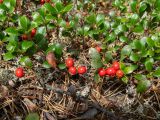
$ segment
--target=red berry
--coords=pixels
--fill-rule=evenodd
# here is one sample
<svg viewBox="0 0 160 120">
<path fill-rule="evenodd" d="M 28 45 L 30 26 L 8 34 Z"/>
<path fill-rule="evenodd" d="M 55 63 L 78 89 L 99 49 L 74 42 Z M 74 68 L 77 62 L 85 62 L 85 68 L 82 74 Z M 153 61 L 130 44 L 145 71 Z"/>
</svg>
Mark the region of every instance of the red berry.
<svg viewBox="0 0 160 120">
<path fill-rule="evenodd" d="M 116 75 L 118 78 L 122 78 L 124 74 L 122 70 L 118 70 L 116 73 Z"/>
<path fill-rule="evenodd" d="M 112 66 L 115 70 L 119 70 L 120 68 L 119 62 L 115 61 L 114 61 L 112 65 Z"/>
<path fill-rule="evenodd" d="M 22 40 L 27 40 L 28 38 L 26 34 L 23 34 L 22 36 Z"/>
<path fill-rule="evenodd" d="M 87 69 L 85 66 L 80 66 L 78 69 L 78 73 L 81 74 L 82 74 L 86 73 Z"/>
<path fill-rule="evenodd" d="M 15 73 L 18 78 L 20 78 L 24 76 L 24 72 L 23 68 L 20 67 L 16 69 Z"/>
<path fill-rule="evenodd" d="M 98 68 L 97 72 L 98 70 L 98 72 L 104 68 Z"/>
<path fill-rule="evenodd" d="M 74 66 L 74 60 L 71 58 L 69 58 L 65 60 L 65 63 L 68 68 Z"/>
<path fill-rule="evenodd" d="M 96 49 L 98 52 L 101 52 L 102 50 L 100 46 L 97 46 Z"/>
<path fill-rule="evenodd" d="M 40 0 L 40 4 L 43 5 L 45 2 L 45 0 Z"/>
<path fill-rule="evenodd" d="M 102 77 L 106 75 L 106 70 L 102 68 L 103 69 L 99 70 L 99 74 L 98 72 L 99 76 L 101 76 Z"/>
<path fill-rule="evenodd" d="M 113 67 L 109 67 L 111 68 L 106 69 L 106 75 L 113 76 L 115 76 L 116 72 L 116 71 Z"/>
<path fill-rule="evenodd" d="M 31 37 L 34 37 L 36 33 L 36 28 L 33 28 L 31 31 Z"/>
<path fill-rule="evenodd" d="M 73 66 L 68 69 L 69 73 L 69 74 L 74 75 L 75 75 L 77 71 L 76 69 L 77 68 Z"/>
<path fill-rule="evenodd" d="M 0 4 L 3 3 L 3 0 L 0 0 Z"/>
</svg>

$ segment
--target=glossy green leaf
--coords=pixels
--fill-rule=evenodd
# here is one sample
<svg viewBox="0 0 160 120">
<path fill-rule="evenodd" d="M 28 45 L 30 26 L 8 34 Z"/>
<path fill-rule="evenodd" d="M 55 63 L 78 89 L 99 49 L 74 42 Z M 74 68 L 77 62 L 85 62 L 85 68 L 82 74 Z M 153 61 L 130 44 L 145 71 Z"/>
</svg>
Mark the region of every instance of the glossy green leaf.
<svg viewBox="0 0 160 120">
<path fill-rule="evenodd" d="M 51 68 L 51 65 L 46 61 L 44 62 L 43 62 L 42 66 L 45 68 Z"/>
<path fill-rule="evenodd" d="M 155 4 L 155 8 L 159 11 L 160 11 L 160 0 L 156 0 Z"/>
<path fill-rule="evenodd" d="M 132 3 L 131 1 L 130 5 L 132 12 L 136 12 L 137 8 L 137 1 L 136 0 L 132 0 Z"/>
<path fill-rule="evenodd" d="M 129 58 L 131 59 L 129 60 L 136 62 L 140 60 L 140 58 L 139 54 L 138 54 L 132 52 Z"/>
<path fill-rule="evenodd" d="M 58 63 L 58 68 L 62 70 L 66 68 L 66 65 L 63 63 L 59 64 Z"/>
<path fill-rule="evenodd" d="M 30 113 L 26 116 L 25 120 L 40 120 L 40 118 L 38 114 L 39 113 Z"/>
<path fill-rule="evenodd" d="M 69 5 L 65 6 L 62 12 L 64 13 L 65 12 L 70 12 L 68 11 L 72 10 L 73 6 L 73 4 L 67 4 Z"/>
<path fill-rule="evenodd" d="M 33 65 L 31 60 L 28 56 L 24 56 L 22 57 L 21 57 L 20 61 L 19 61 L 21 65 L 29 67 L 33 67 L 31 66 Z"/>
<path fill-rule="evenodd" d="M 108 62 L 113 59 L 112 54 L 112 53 L 113 52 L 109 51 L 105 53 L 105 61 Z"/>
<path fill-rule="evenodd" d="M 125 67 L 123 71 L 124 71 L 125 74 L 130 74 L 131 73 L 139 67 L 136 65 L 131 65 L 126 67 Z"/>
<path fill-rule="evenodd" d="M 94 81 L 97 83 L 101 82 L 100 81 L 100 77 L 96 72 L 94 75 Z"/>
<path fill-rule="evenodd" d="M 140 24 L 136 25 L 136 26 L 133 30 L 133 32 L 138 33 L 143 33 L 144 32 L 144 28 L 143 27 L 141 24 Z"/>
<path fill-rule="evenodd" d="M 160 77 L 160 67 L 159 67 L 154 71 L 153 76 L 158 77 Z"/>
<path fill-rule="evenodd" d="M 141 74 L 138 74 L 134 75 L 134 78 L 139 81 L 142 81 L 147 80 L 146 76 Z"/>
<path fill-rule="evenodd" d="M 10 52 L 8 52 L 4 54 L 3 57 L 4 60 L 7 61 L 14 59 L 16 57 Z"/>
<path fill-rule="evenodd" d="M 105 20 L 105 16 L 102 14 L 98 14 L 96 18 L 96 22 L 98 25 L 98 26 Z"/>
<path fill-rule="evenodd" d="M 57 43 L 55 45 L 55 51 L 54 52 L 57 57 L 61 57 L 61 56 L 63 52 L 63 48 L 61 44 Z"/>
<path fill-rule="evenodd" d="M 15 40 L 13 40 L 9 42 L 6 47 L 7 50 L 12 53 L 12 52 L 16 52 L 14 51 L 16 50 L 18 46 L 18 42 Z"/>
<path fill-rule="evenodd" d="M 147 71 L 151 71 L 153 67 L 154 59 L 152 58 L 148 58 L 146 59 L 144 65 L 145 63 L 145 67 Z"/>
<path fill-rule="evenodd" d="M 18 33 L 17 29 L 13 27 L 10 27 L 5 30 L 7 34 L 8 33 L 10 35 L 18 35 Z"/>
<path fill-rule="evenodd" d="M 44 3 L 44 8 L 50 12 L 52 13 L 50 14 L 57 14 L 58 13 L 57 9 L 54 8 L 50 3 L 46 3 L 45 5 Z"/>
<path fill-rule="evenodd" d="M 137 92 L 141 93 L 146 91 L 150 86 L 151 84 L 149 80 L 140 80 L 138 83 L 137 88 Z"/>
<path fill-rule="evenodd" d="M 130 21 L 128 22 L 131 22 L 134 26 L 137 21 L 138 23 L 139 18 L 139 15 L 135 13 L 136 14 L 134 14 L 130 17 Z"/>
<path fill-rule="evenodd" d="M 107 41 L 112 42 L 116 40 L 116 37 L 115 32 L 114 34 L 113 32 L 109 34 L 106 38 Z"/>
<path fill-rule="evenodd" d="M 87 22 L 91 24 L 96 23 L 96 15 L 94 14 L 92 14 L 86 18 Z"/>
<path fill-rule="evenodd" d="M 119 40 L 122 42 L 128 42 L 128 38 L 124 36 L 120 36 Z"/>
<path fill-rule="evenodd" d="M 29 27 L 29 23 L 30 25 L 29 21 L 30 22 L 28 18 L 25 16 L 23 16 L 19 18 L 19 25 L 22 30 L 23 28 L 23 31 L 27 31 Z"/>
<path fill-rule="evenodd" d="M 122 82 L 126 84 L 127 84 L 129 80 L 128 81 L 128 77 L 124 76 L 125 77 L 121 78 Z"/>
<path fill-rule="evenodd" d="M 116 14 L 115 11 L 111 10 L 109 13 L 109 16 L 113 18 L 113 16 L 114 18 Z"/>
<path fill-rule="evenodd" d="M 145 2 L 141 2 L 140 4 L 139 11 L 141 13 L 143 13 L 147 8 L 147 4 Z"/>
<path fill-rule="evenodd" d="M 132 47 L 129 45 L 127 45 L 123 47 L 121 51 L 121 56 L 129 56 L 132 50 Z"/>
<path fill-rule="evenodd" d="M 63 7 L 62 2 L 57 2 L 55 5 L 55 7 L 59 14 L 63 9 Z"/>
<path fill-rule="evenodd" d="M 22 49 L 22 51 L 26 51 L 33 46 L 34 42 L 33 44 L 33 41 L 23 41 L 21 45 Z"/>
<path fill-rule="evenodd" d="M 148 46 L 153 47 L 154 47 L 154 41 L 150 38 L 148 37 L 146 41 L 148 45 Z"/>
</svg>

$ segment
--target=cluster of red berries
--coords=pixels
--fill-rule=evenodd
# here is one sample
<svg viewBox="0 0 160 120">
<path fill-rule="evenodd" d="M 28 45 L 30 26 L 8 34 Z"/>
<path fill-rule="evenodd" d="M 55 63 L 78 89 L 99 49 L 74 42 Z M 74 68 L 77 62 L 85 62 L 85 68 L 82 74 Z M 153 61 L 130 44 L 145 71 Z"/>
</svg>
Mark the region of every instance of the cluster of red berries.
<svg viewBox="0 0 160 120">
<path fill-rule="evenodd" d="M 30 35 L 32 39 L 35 35 L 37 30 L 35 29 L 37 28 L 33 28 L 31 31 Z M 25 34 L 24 34 L 20 37 L 22 37 L 22 40 L 27 40 L 28 38 L 29 37 Z"/>
<path fill-rule="evenodd" d="M 84 74 L 88 71 L 87 70 L 86 66 L 81 66 L 77 68 L 79 69 L 76 69 L 75 65 L 74 67 L 74 60 L 71 58 L 67 58 L 65 61 L 66 66 L 68 69 L 69 74 L 74 75 L 78 74 L 77 73 L 78 70 L 79 75 L 80 74 Z"/>
<path fill-rule="evenodd" d="M 124 75 L 123 71 L 119 69 L 121 68 L 120 67 L 119 62 L 115 61 L 114 61 L 111 67 L 107 68 L 108 69 L 100 68 L 98 71 L 99 76 L 103 77 L 104 76 L 106 75 L 112 77 L 117 76 L 118 78 L 122 78 Z"/>
</svg>

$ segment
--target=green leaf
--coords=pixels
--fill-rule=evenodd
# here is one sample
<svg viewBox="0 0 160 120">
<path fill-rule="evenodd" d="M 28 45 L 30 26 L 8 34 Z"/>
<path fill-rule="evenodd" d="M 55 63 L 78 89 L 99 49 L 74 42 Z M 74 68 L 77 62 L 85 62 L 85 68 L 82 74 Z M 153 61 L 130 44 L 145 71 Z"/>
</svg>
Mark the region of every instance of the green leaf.
<svg viewBox="0 0 160 120">
<path fill-rule="evenodd" d="M 4 0 L 3 3 L 7 8 L 7 12 L 11 13 L 14 12 L 15 6 L 15 2 L 17 1 L 13 0 Z"/>
<path fill-rule="evenodd" d="M 58 68 L 61 70 L 65 69 L 66 67 L 66 66 L 63 62 L 62 64 L 58 64 Z"/>
<path fill-rule="evenodd" d="M 132 0 L 132 3 L 131 1 L 130 5 L 132 12 L 136 12 L 137 8 L 137 1 L 136 0 Z"/>
<path fill-rule="evenodd" d="M 129 56 L 132 50 L 132 49 L 130 45 L 127 45 L 123 47 L 121 51 L 121 56 Z"/>
<path fill-rule="evenodd" d="M 143 49 L 143 45 L 141 44 L 140 40 L 134 40 L 132 44 L 132 48 L 135 49 L 139 50 Z"/>
<path fill-rule="evenodd" d="M 101 14 L 98 14 L 96 18 L 96 22 L 98 26 L 105 20 L 105 16 Z"/>
<path fill-rule="evenodd" d="M 153 47 L 154 47 L 154 42 L 151 38 L 147 37 L 146 43 L 147 41 L 148 46 Z"/>
<path fill-rule="evenodd" d="M 101 57 L 97 50 L 94 48 L 90 48 L 89 50 L 89 54 L 91 58 L 91 65 L 92 67 L 97 69 L 103 66 L 101 59 Z"/>
<path fill-rule="evenodd" d="M 92 14 L 86 18 L 87 22 L 91 24 L 97 23 L 96 22 L 96 15 L 94 14 Z"/>
<path fill-rule="evenodd" d="M 46 3 L 45 5 L 44 3 L 44 8 L 48 11 L 52 13 L 50 14 L 57 14 L 58 13 L 57 9 L 54 8 L 50 3 Z"/>
<path fill-rule="evenodd" d="M 113 16 L 114 18 L 116 14 L 115 11 L 110 11 L 109 14 L 109 16 L 113 18 Z"/>
<path fill-rule="evenodd" d="M 26 52 L 27 50 L 33 46 L 34 42 L 32 41 L 23 41 L 21 45 L 22 49 L 22 51 Z"/>
<path fill-rule="evenodd" d="M 94 81 L 97 83 L 101 82 L 100 81 L 100 77 L 96 72 L 94 75 Z"/>
<path fill-rule="evenodd" d="M 11 40 L 6 47 L 7 50 L 12 53 L 13 52 L 17 49 L 18 46 L 18 42 L 15 40 Z"/>
<path fill-rule="evenodd" d="M 24 32 L 28 30 L 29 28 L 30 21 L 29 20 L 26 16 L 23 16 L 19 18 L 19 25 L 20 27 Z"/>
<path fill-rule="evenodd" d="M 46 50 L 48 47 L 48 40 L 44 38 L 44 36 L 43 35 L 38 33 L 39 34 L 35 34 L 37 35 L 33 38 L 35 38 L 35 42 L 37 45 L 38 49 Z"/>
<path fill-rule="evenodd" d="M 155 8 L 159 11 L 160 11 L 160 0 L 156 0 L 155 4 Z"/>
<path fill-rule="evenodd" d="M 111 51 L 107 51 L 105 54 L 105 61 L 109 62 L 109 61 L 113 59 L 112 54 L 112 52 Z"/>
<path fill-rule="evenodd" d="M 21 57 L 20 61 L 19 61 L 21 65 L 29 67 L 32 67 L 32 62 L 28 56 L 24 56 L 22 57 Z"/>
<path fill-rule="evenodd" d="M 133 30 L 133 32 L 138 33 L 143 33 L 144 31 L 143 25 L 140 24 L 136 25 L 136 26 Z"/>
<path fill-rule="evenodd" d="M 57 2 L 55 5 L 56 10 L 60 13 L 63 9 L 63 6 L 61 2 Z"/>
<path fill-rule="evenodd" d="M 141 74 L 138 74 L 134 75 L 134 78 L 139 81 L 142 81 L 147 80 L 146 76 Z"/>
<path fill-rule="evenodd" d="M 40 27 L 37 29 L 37 33 L 35 34 L 40 34 L 45 36 L 46 34 L 46 28 L 44 27 Z"/>
<path fill-rule="evenodd" d="M 145 67 L 147 71 L 151 71 L 153 67 L 154 59 L 152 58 L 148 58 L 146 59 L 144 65 L 145 63 Z"/>
<path fill-rule="evenodd" d="M 33 20 L 34 20 L 35 24 L 38 24 L 39 25 L 43 23 L 43 17 L 39 14 L 41 13 L 35 12 L 33 12 L 32 15 Z M 32 21 L 32 22 L 33 22 L 34 21 Z"/>
<path fill-rule="evenodd" d="M 57 57 L 61 57 L 61 56 L 63 52 L 63 48 L 61 44 L 57 43 L 56 43 L 54 47 L 55 47 L 55 51 L 54 52 Z"/>
<path fill-rule="evenodd" d="M 136 62 L 140 60 L 140 56 L 136 53 L 134 53 L 132 52 L 129 58 L 131 59 L 129 60 Z"/>
<path fill-rule="evenodd" d="M 132 15 L 129 22 L 133 23 L 131 24 L 134 25 L 137 21 L 138 23 L 139 15 L 135 13 L 135 14 Z"/>
<path fill-rule="evenodd" d="M 153 76 L 158 77 L 160 77 L 160 67 L 159 67 L 154 71 Z"/>
<path fill-rule="evenodd" d="M 115 6 L 118 7 L 122 5 L 121 0 L 115 0 L 114 3 Z"/>
<path fill-rule="evenodd" d="M 123 71 L 124 71 L 125 74 L 130 74 L 131 73 L 139 67 L 136 65 L 131 65 L 126 67 L 125 67 Z"/>
<path fill-rule="evenodd" d="M 140 4 L 139 13 L 142 14 L 147 8 L 147 4 L 145 2 L 141 2 Z"/>
<path fill-rule="evenodd" d="M 146 91 L 150 86 L 151 84 L 149 80 L 140 80 L 138 83 L 137 88 L 137 92 L 141 93 Z"/>
<path fill-rule="evenodd" d="M 69 12 L 71 9 L 72 11 L 73 5 L 74 4 L 67 4 L 69 5 L 65 6 L 62 12 L 62 13 Z"/>
<path fill-rule="evenodd" d="M 25 120 L 40 120 L 40 118 L 38 114 L 36 113 L 30 113 L 26 116 Z"/>
<path fill-rule="evenodd" d="M 17 32 L 16 28 L 10 27 L 5 30 L 7 34 L 8 33 L 10 35 L 18 35 L 18 30 Z"/>
<path fill-rule="evenodd" d="M 44 62 L 43 62 L 42 66 L 45 68 L 51 68 L 51 65 L 46 61 Z"/>
<path fill-rule="evenodd" d="M 15 57 L 12 53 L 8 52 L 3 55 L 3 59 L 6 61 L 8 61 L 15 58 Z"/>
<path fill-rule="evenodd" d="M 116 40 L 116 36 L 114 32 L 110 33 L 108 36 L 107 34 L 106 40 L 110 42 L 114 42 Z"/>
<path fill-rule="evenodd" d="M 119 40 L 122 42 L 128 42 L 128 38 L 124 36 L 120 36 Z"/>
<path fill-rule="evenodd" d="M 124 82 L 126 85 L 128 82 L 128 77 L 124 76 L 125 77 L 121 78 L 122 82 Z"/>
</svg>

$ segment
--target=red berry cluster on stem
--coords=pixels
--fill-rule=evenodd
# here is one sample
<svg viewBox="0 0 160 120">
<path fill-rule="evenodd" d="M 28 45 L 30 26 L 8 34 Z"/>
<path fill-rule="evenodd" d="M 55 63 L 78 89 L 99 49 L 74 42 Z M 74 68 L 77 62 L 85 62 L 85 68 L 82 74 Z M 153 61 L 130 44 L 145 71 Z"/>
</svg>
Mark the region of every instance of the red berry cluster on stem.
<svg viewBox="0 0 160 120">
<path fill-rule="evenodd" d="M 100 68 L 98 71 L 99 76 L 103 77 L 104 76 L 106 75 L 112 77 L 116 76 L 118 78 L 122 78 L 124 75 L 123 71 L 120 69 L 120 65 L 119 62 L 115 61 L 114 61 L 111 67 L 107 68 L 108 69 Z"/>
<path fill-rule="evenodd" d="M 68 69 L 69 74 L 72 75 L 76 75 L 78 71 L 78 74 L 84 74 L 88 71 L 87 70 L 86 66 L 79 66 L 78 69 L 74 66 L 74 62 L 73 58 L 67 58 L 65 61 L 66 66 Z"/>
</svg>

